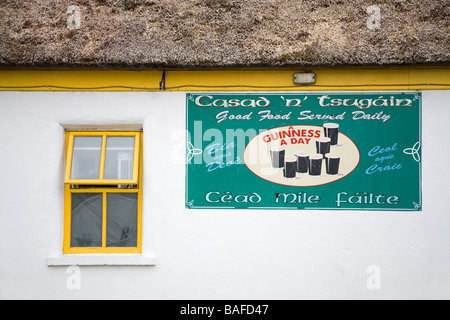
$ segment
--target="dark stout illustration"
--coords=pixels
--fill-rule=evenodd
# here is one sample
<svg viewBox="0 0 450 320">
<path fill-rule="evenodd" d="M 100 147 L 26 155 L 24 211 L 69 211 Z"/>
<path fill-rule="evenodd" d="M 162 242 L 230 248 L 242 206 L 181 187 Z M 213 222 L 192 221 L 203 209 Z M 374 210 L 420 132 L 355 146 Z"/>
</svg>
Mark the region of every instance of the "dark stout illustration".
<svg viewBox="0 0 450 320">
<path fill-rule="evenodd" d="M 331 140 L 330 138 L 326 137 L 324 138 L 320 138 L 316 140 L 316 147 L 317 153 L 324 155 L 330 152 Z"/>
<path fill-rule="evenodd" d="M 339 170 L 340 159 L 340 155 L 328 153 L 328 154 L 325 155 L 326 173 L 331 175 L 335 175 L 338 174 Z"/>
<path fill-rule="evenodd" d="M 324 130 L 324 134 L 326 138 L 327 137 L 331 139 L 331 146 L 334 146 L 338 144 L 339 124 L 333 123 L 325 123 L 323 126 Z"/>
<path fill-rule="evenodd" d="M 272 149 L 270 151 L 271 155 L 272 165 L 274 168 L 282 168 L 284 167 L 285 157 L 285 149 L 281 147 L 272 147 Z"/>
<path fill-rule="evenodd" d="M 322 154 L 311 154 L 309 158 L 309 175 L 316 176 L 317 176 L 321 175 L 323 158 Z"/>
<path fill-rule="evenodd" d="M 309 154 L 305 152 L 298 152 L 295 154 L 297 158 L 297 172 L 300 173 L 306 173 L 308 172 L 309 162 Z"/>
<path fill-rule="evenodd" d="M 294 156 L 288 156 L 286 157 L 285 158 L 285 165 L 283 170 L 283 174 L 285 178 L 294 178 L 296 177 L 297 167 L 297 158 Z"/>
</svg>

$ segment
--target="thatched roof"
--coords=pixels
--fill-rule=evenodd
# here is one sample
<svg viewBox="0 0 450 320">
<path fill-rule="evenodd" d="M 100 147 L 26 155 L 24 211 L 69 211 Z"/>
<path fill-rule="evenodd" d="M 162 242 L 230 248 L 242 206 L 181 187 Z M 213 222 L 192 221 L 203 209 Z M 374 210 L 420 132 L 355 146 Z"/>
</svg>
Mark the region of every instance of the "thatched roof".
<svg viewBox="0 0 450 320">
<path fill-rule="evenodd" d="M 102 68 L 189 68 L 280 67 L 355 66 L 368 65 L 387 65 L 446 64 L 450 63 L 449 28 L 449 0 L 89 0 L 0 0 L 0 68 L 21 67 L 79 67 Z M 81 28 L 72 30 L 67 27 L 68 14 L 67 9 L 71 4 L 81 8 Z M 367 21 L 371 15 L 366 9 L 373 4 L 380 8 L 380 25 L 372 24 L 368 28 Z"/>
</svg>

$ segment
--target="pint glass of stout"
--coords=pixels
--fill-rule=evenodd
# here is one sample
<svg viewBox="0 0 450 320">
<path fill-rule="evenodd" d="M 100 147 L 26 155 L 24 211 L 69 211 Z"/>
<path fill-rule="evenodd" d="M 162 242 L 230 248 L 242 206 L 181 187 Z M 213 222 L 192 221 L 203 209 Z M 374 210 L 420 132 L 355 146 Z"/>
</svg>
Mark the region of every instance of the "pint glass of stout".
<svg viewBox="0 0 450 320">
<path fill-rule="evenodd" d="M 335 123 L 326 123 L 323 125 L 324 131 L 324 133 L 325 137 L 329 137 L 331 140 L 331 144 L 332 146 L 337 145 L 338 141 L 339 128 L 339 124 Z"/>
<path fill-rule="evenodd" d="M 328 153 L 328 154 L 325 155 L 326 173 L 330 175 L 334 175 L 338 174 L 339 170 L 340 159 L 340 155 Z"/>
<path fill-rule="evenodd" d="M 309 175 L 316 176 L 317 176 L 321 175 L 322 165 L 323 155 L 321 154 L 313 154 L 309 156 Z"/>
<path fill-rule="evenodd" d="M 316 149 L 318 154 L 322 154 L 323 156 L 328 153 L 330 152 L 331 139 L 328 137 L 323 137 L 325 138 L 320 138 L 316 140 Z"/>
<path fill-rule="evenodd" d="M 286 157 L 285 158 L 285 163 L 283 171 L 283 176 L 286 178 L 294 178 L 296 177 L 297 167 L 297 158 L 294 156 L 288 156 Z"/>
<path fill-rule="evenodd" d="M 282 168 L 284 167 L 285 157 L 285 149 L 281 147 L 277 147 L 275 146 L 271 148 L 270 152 L 271 156 L 272 166 L 274 168 Z"/>
<path fill-rule="evenodd" d="M 295 155 L 297 158 L 297 172 L 300 173 L 306 173 L 308 172 L 309 160 L 309 153 L 308 153 L 300 151 L 295 154 Z"/>
</svg>

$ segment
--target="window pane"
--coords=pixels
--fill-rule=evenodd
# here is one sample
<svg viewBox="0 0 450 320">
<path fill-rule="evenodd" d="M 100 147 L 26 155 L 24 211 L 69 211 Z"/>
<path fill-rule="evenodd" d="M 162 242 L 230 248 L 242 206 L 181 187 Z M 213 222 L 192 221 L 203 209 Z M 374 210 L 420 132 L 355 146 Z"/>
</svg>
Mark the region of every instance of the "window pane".
<svg viewBox="0 0 450 320">
<path fill-rule="evenodd" d="M 107 193 L 107 247 L 137 247 L 137 200 L 138 196 L 137 193 Z"/>
<path fill-rule="evenodd" d="M 74 142 L 72 162 L 71 179 L 99 179 L 99 172 L 101 155 L 102 137 L 83 137 L 79 136 L 74 138 Z"/>
<path fill-rule="evenodd" d="M 106 151 L 105 160 L 105 168 L 104 179 L 119 179 L 128 180 L 132 179 L 134 152 L 135 137 L 107 137 Z"/>
<path fill-rule="evenodd" d="M 95 193 L 72 193 L 72 204 L 71 227 L 71 247 L 102 247 L 102 219 L 103 195 Z"/>
</svg>

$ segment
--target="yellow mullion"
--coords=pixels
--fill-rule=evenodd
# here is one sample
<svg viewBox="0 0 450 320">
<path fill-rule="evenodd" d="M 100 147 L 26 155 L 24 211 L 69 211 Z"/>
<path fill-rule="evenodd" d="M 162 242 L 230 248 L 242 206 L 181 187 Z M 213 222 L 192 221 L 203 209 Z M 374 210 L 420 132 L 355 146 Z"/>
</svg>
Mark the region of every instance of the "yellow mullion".
<svg viewBox="0 0 450 320">
<path fill-rule="evenodd" d="M 115 254 L 113 253 L 120 254 L 134 254 L 141 253 L 139 249 L 136 247 L 108 247 L 104 248 L 98 247 L 75 247 L 67 250 L 64 254 Z"/>
<path fill-rule="evenodd" d="M 98 130 L 94 131 L 88 130 L 67 130 L 68 133 L 73 134 L 77 136 L 102 136 L 104 135 L 118 137 L 116 136 L 129 137 L 137 135 L 135 134 L 139 134 L 143 131 L 141 130 L 128 130 L 124 131 L 116 130 Z"/>
<path fill-rule="evenodd" d="M 105 180 L 106 179 L 100 180 L 101 179 L 95 180 L 88 180 L 76 179 L 72 179 L 65 182 L 68 184 L 77 185 L 120 185 L 118 184 L 125 185 L 137 185 L 137 181 L 135 180 L 119 180 L 115 179 Z"/>
<path fill-rule="evenodd" d="M 66 154 L 66 166 L 65 177 L 65 181 L 69 181 L 71 177 L 72 166 L 73 152 L 74 139 L 74 135 L 70 133 L 68 137 L 68 140 Z"/>
<path fill-rule="evenodd" d="M 143 131 L 140 130 L 130 130 L 122 131 L 118 129 L 116 130 L 94 130 L 96 131 L 88 130 L 83 130 L 79 129 L 79 130 L 72 129 L 68 130 L 65 131 L 71 134 L 75 134 L 78 136 L 101 136 L 105 134 L 109 136 L 133 136 Z"/>
<path fill-rule="evenodd" d="M 70 251 L 71 231 L 71 208 L 72 194 L 70 191 L 70 185 L 65 185 L 64 200 L 64 224 L 63 233 L 64 231 L 63 238 L 63 253 L 67 253 Z"/>
<path fill-rule="evenodd" d="M 99 178 L 100 181 L 103 181 L 104 177 L 105 162 L 106 152 L 106 142 L 107 138 L 106 134 L 103 134 L 102 137 L 101 157 L 100 159 Z"/>
<path fill-rule="evenodd" d="M 101 193 L 105 192 L 110 193 L 138 193 L 139 190 L 137 188 L 131 189 L 110 188 L 82 188 L 80 189 L 70 189 L 69 193 Z"/>
<path fill-rule="evenodd" d="M 135 134 L 134 156 L 133 161 L 133 167 L 132 180 L 137 182 L 138 184 L 138 176 L 140 164 L 139 162 L 140 156 L 140 133 L 136 133 L 138 134 Z"/>
<path fill-rule="evenodd" d="M 143 217 L 143 188 L 142 184 L 143 178 L 143 139 L 138 139 L 140 140 L 140 144 L 138 145 L 139 153 L 139 157 L 138 161 L 139 165 L 138 196 L 138 224 L 137 245 L 138 253 L 142 253 L 142 239 Z M 139 133 L 139 136 L 142 137 L 142 133 Z"/>
</svg>

